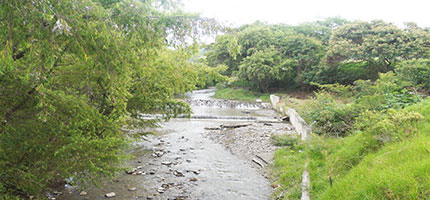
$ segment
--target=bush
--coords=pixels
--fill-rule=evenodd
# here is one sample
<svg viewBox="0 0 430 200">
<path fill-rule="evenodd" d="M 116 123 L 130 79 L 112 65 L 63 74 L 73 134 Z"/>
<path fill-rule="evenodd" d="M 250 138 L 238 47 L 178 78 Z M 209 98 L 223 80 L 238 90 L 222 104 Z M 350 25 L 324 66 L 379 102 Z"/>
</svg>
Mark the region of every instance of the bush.
<svg viewBox="0 0 430 200">
<path fill-rule="evenodd" d="M 323 91 L 322 92 L 316 93 L 316 97 L 308 106 L 304 108 L 304 116 L 305 120 L 312 123 L 313 130 L 315 134 L 321 135 L 325 134 L 331 136 L 346 136 L 352 127 L 354 120 L 358 115 L 356 108 L 353 104 L 345 104 L 336 102 L 336 100 L 330 93 Z"/>
<path fill-rule="evenodd" d="M 364 112 L 357 118 L 357 122 L 354 127 L 368 134 L 373 136 L 384 143 L 388 142 L 399 141 L 412 136 L 417 133 L 416 127 L 419 121 L 423 119 L 422 115 L 416 112 L 411 111 L 401 110 L 388 109 L 387 111 L 383 112 L 368 111 Z"/>
<path fill-rule="evenodd" d="M 410 82 L 413 86 L 426 90 L 428 93 L 430 90 L 430 59 L 418 59 L 416 60 L 409 60 L 401 62 L 396 66 L 396 72 L 398 75 L 400 79 Z"/>
</svg>

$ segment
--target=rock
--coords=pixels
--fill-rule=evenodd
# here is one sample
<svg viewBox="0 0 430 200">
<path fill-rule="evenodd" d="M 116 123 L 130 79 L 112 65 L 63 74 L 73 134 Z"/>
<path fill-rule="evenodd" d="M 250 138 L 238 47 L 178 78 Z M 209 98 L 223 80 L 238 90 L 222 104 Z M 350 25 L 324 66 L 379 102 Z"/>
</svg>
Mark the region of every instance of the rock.
<svg viewBox="0 0 430 200">
<path fill-rule="evenodd" d="M 134 174 L 138 175 L 142 175 L 143 173 L 143 171 L 139 171 Z"/>
<path fill-rule="evenodd" d="M 105 197 L 110 198 L 114 197 L 117 195 L 113 192 L 111 192 L 106 194 L 105 193 Z"/>
<path fill-rule="evenodd" d="M 148 200 L 152 200 L 154 198 L 152 196 L 148 196 L 147 199 Z"/>
<path fill-rule="evenodd" d="M 160 193 L 164 193 L 164 192 L 166 189 L 162 187 L 158 188 L 157 192 Z"/>
<path fill-rule="evenodd" d="M 181 151 L 185 151 L 185 149 L 183 148 L 178 149 Z"/>
<path fill-rule="evenodd" d="M 187 159 L 186 162 L 191 163 L 191 160 Z"/>
<path fill-rule="evenodd" d="M 136 169 L 142 169 L 144 167 L 140 166 L 137 166 Z"/>
<path fill-rule="evenodd" d="M 160 164 L 168 166 L 172 165 L 172 162 L 171 162 L 165 161 L 167 162 L 163 162 Z"/>
<path fill-rule="evenodd" d="M 88 194 L 87 193 L 86 191 L 82 191 L 81 193 L 80 191 L 80 196 L 84 196 Z"/>
<path fill-rule="evenodd" d="M 184 177 L 184 174 L 182 172 L 176 170 L 172 173 L 176 176 L 179 177 Z"/>
<path fill-rule="evenodd" d="M 151 169 L 149 172 L 150 175 L 154 175 L 155 174 L 155 170 Z"/>
<path fill-rule="evenodd" d="M 193 177 L 188 180 L 194 182 L 197 181 L 197 178 Z"/>
<path fill-rule="evenodd" d="M 137 163 L 142 163 L 142 161 L 137 161 Z"/>
<path fill-rule="evenodd" d="M 199 175 L 200 173 L 201 172 L 197 170 L 193 170 L 193 172 L 195 175 Z"/>
<path fill-rule="evenodd" d="M 256 99 L 257 104 L 258 103 L 262 103 L 262 99 Z"/>
<path fill-rule="evenodd" d="M 128 191 L 136 191 L 136 187 L 131 187 L 133 188 L 129 188 Z"/>
<path fill-rule="evenodd" d="M 137 171 L 136 170 L 136 169 L 133 168 L 133 169 L 125 171 L 127 175 L 128 174 L 132 174 Z"/>
<path fill-rule="evenodd" d="M 160 186 L 163 188 L 168 189 L 170 187 L 169 184 L 164 183 Z"/>
</svg>

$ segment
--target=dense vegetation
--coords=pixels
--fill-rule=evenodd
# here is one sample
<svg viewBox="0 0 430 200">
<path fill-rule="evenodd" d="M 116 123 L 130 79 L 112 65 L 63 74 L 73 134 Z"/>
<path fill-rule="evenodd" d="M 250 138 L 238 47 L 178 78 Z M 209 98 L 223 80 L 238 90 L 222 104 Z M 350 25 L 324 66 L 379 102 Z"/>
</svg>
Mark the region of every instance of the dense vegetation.
<svg viewBox="0 0 430 200">
<path fill-rule="evenodd" d="M 30 197 L 43 198 L 45 192 L 67 179 L 73 184 L 81 186 L 100 183 L 103 179 L 114 176 L 121 168 L 121 162 L 128 157 L 123 151 L 128 148 L 131 136 L 124 129 L 156 125 L 156 121 L 139 119 L 139 113 L 162 113 L 167 119 L 180 113 L 190 113 L 189 105 L 175 99 L 173 95 L 232 79 L 217 95 L 222 98 L 249 100 L 257 98 L 268 99 L 267 91 L 276 90 L 316 90 L 315 97 L 298 110 L 308 122 L 313 125 L 314 135 L 312 141 L 302 144 L 295 138 L 273 138 L 276 144 L 285 147 L 276 153 L 274 167 L 286 199 L 300 198 L 301 172 L 306 162 L 312 181 L 311 194 L 314 199 L 422 199 L 430 196 L 429 159 L 430 100 L 425 97 L 430 92 L 430 29 L 420 27 L 410 22 L 403 28 L 377 20 L 371 22 L 349 21 L 337 17 L 293 26 L 258 22 L 232 29 L 228 33 L 218 36 L 213 44 L 205 46 L 205 59 L 195 56 L 202 52 L 195 42 L 198 36 L 221 30 L 215 21 L 180 11 L 176 1 L 162 0 L 0 0 L 0 198 L 13 199 Z"/>
<path fill-rule="evenodd" d="M 421 62 L 416 60 L 430 57 L 430 29 L 418 27 L 415 23 L 407 23 L 405 28 L 400 28 L 392 24 L 377 20 L 370 22 L 356 21 L 352 22 L 339 18 L 329 18 L 324 20 L 292 26 L 281 24 L 269 24 L 258 22 L 233 29 L 231 33 L 218 36 L 215 42 L 207 47 L 207 62 L 209 66 L 224 65 L 228 67 L 225 74 L 236 77 L 238 81 L 246 81 L 253 82 L 246 88 L 264 92 L 268 92 L 270 88 L 277 90 L 315 89 L 314 83 L 323 84 L 351 84 L 360 79 L 365 80 L 376 80 L 379 73 L 389 72 L 403 66 L 402 62 Z"/>
<path fill-rule="evenodd" d="M 422 199 L 427 198 L 430 192 L 428 179 L 430 172 L 427 156 L 429 151 L 428 142 L 429 110 L 427 96 L 430 90 L 430 29 L 418 27 L 415 23 L 406 23 L 404 29 L 379 20 L 368 22 L 356 21 L 352 22 L 339 18 L 330 18 L 325 20 L 293 26 L 278 24 L 273 25 L 259 22 L 242 26 L 229 33 L 217 37 L 215 42 L 207 47 L 206 60 L 209 66 L 228 66 L 224 74 L 232 77 L 232 81 L 215 95 L 221 98 L 256 98 L 255 92 L 285 91 L 299 91 L 314 91 L 313 99 L 302 103 L 298 109 L 307 122 L 313 126 L 314 139 L 303 144 L 296 142 L 294 138 L 275 138 L 274 143 L 285 147 L 275 153 L 274 174 L 281 186 L 276 195 L 280 195 L 287 199 L 299 199 L 301 194 L 301 172 L 305 164 L 311 175 L 311 196 L 315 199 Z M 231 95 L 232 91 L 241 95 Z"/>
<path fill-rule="evenodd" d="M 0 4 L 0 156 L 0 198 L 13 198 L 34 196 L 40 199 L 49 188 L 68 179 L 81 186 L 91 183 L 100 183 L 104 178 L 113 176 L 121 167 L 120 163 L 127 157 L 123 152 L 128 146 L 129 136 L 120 129 L 154 125 L 154 121 L 144 121 L 138 118 L 139 113 L 164 113 L 167 118 L 179 113 L 189 113 L 189 106 L 173 98 L 175 94 L 184 92 L 224 78 L 218 74 L 219 68 L 211 68 L 201 63 L 189 62 L 198 50 L 197 46 L 188 42 L 203 34 L 218 30 L 218 25 L 212 20 L 185 13 L 177 8 L 176 1 L 140 0 L 37 0 L 33 1 L 21 0 L 2 0 Z"/>
</svg>

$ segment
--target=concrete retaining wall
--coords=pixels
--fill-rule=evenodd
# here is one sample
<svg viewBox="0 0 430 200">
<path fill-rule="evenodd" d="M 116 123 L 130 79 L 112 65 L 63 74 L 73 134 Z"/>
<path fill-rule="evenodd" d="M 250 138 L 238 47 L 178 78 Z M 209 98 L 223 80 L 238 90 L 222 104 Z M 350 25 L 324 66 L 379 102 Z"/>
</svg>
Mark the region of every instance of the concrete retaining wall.
<svg viewBox="0 0 430 200">
<path fill-rule="evenodd" d="M 284 111 L 284 107 L 280 107 L 279 103 L 281 100 L 281 98 L 275 95 L 270 95 L 271 105 L 272 103 L 272 108 L 276 110 L 281 113 L 284 113 L 289 117 L 290 121 L 295 128 L 297 133 L 300 135 L 302 140 L 307 140 L 309 139 L 312 132 L 311 128 L 303 119 L 293 108 L 288 108 L 285 113 Z"/>
<path fill-rule="evenodd" d="M 290 108 L 289 107 L 285 113 L 288 116 L 291 123 L 295 128 L 296 132 L 300 135 L 302 140 L 309 140 L 311 136 L 312 130 L 311 128 L 304 120 L 294 109 Z M 301 200 L 310 200 L 309 187 L 310 189 L 310 179 L 309 174 L 307 170 L 307 164 L 305 164 L 305 169 L 303 172 L 302 177 L 302 181 L 301 185 L 302 187 L 302 191 Z M 272 103 L 272 108 L 276 110 L 281 113 L 284 113 L 283 107 L 278 105 L 281 100 L 281 98 L 275 95 L 270 95 L 271 105 Z"/>
</svg>

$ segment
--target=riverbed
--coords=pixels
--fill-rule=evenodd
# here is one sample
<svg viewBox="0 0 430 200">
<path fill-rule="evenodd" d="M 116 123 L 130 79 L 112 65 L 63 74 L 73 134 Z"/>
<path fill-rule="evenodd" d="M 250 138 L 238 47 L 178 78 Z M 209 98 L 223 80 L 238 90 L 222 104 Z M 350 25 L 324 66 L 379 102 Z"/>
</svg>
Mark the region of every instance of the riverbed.
<svg viewBox="0 0 430 200">
<path fill-rule="evenodd" d="M 276 112 L 263 106 L 252 106 L 258 104 L 234 103 L 233 108 L 227 101 L 214 103 L 211 97 L 214 93 L 215 89 L 197 90 L 187 95 L 187 99 L 199 102 L 212 102 L 204 104 L 192 105 L 194 116 L 213 116 L 210 118 L 172 119 L 161 124 L 160 128 L 152 129 L 157 134 L 146 136 L 144 140 L 135 142 L 131 154 L 135 157 L 126 164 L 131 170 L 120 174 L 115 180 L 108 182 L 100 188 L 90 188 L 85 191 L 71 190 L 55 198 L 64 200 L 79 199 L 107 199 L 106 194 L 115 193 L 114 199 L 128 200 L 137 199 L 206 199 L 210 200 L 231 199 L 269 199 L 273 189 L 267 177 L 267 169 L 270 165 L 271 157 L 276 149 L 270 142 L 270 136 L 274 134 L 289 133 L 293 131 L 290 124 L 278 122 Z M 241 128 L 224 128 L 241 124 Z"/>
</svg>

